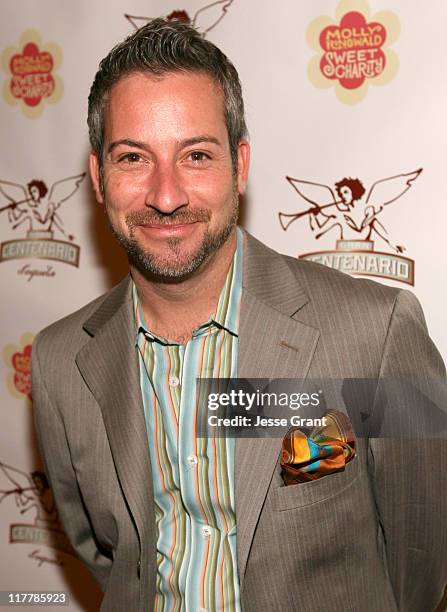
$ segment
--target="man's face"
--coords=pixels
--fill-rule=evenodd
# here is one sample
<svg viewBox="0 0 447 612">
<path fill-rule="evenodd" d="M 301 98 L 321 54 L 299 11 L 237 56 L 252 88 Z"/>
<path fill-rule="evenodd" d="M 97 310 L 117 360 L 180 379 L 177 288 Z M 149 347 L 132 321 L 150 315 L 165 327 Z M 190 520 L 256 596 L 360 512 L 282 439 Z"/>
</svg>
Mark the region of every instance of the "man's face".
<svg viewBox="0 0 447 612">
<path fill-rule="evenodd" d="M 346 205 L 352 204 L 352 193 L 351 189 L 347 186 L 345 185 L 340 188 L 340 194 L 343 201 Z"/>
<path fill-rule="evenodd" d="M 245 190 L 248 169 L 249 147 L 245 141 L 239 144 L 237 174 L 233 172 L 221 90 L 209 76 L 202 73 L 185 73 L 175 72 L 156 79 L 149 75 L 135 73 L 122 78 L 112 89 L 106 109 L 104 141 L 104 185 L 100 191 L 98 159 L 91 155 L 91 173 L 98 201 L 105 203 L 107 214 L 114 233 L 128 253 L 131 263 L 150 276 L 163 280 L 186 278 L 200 268 L 225 242 L 233 232 L 237 218 L 238 195 Z"/>
<path fill-rule="evenodd" d="M 40 199 L 40 192 L 37 186 L 35 185 L 34 185 L 30 187 L 29 190 L 30 195 L 33 202 L 38 202 Z"/>
<path fill-rule="evenodd" d="M 33 482 L 36 488 L 38 493 L 40 493 L 40 494 L 44 492 L 46 488 L 44 480 L 39 474 L 34 474 L 32 477 Z"/>
</svg>

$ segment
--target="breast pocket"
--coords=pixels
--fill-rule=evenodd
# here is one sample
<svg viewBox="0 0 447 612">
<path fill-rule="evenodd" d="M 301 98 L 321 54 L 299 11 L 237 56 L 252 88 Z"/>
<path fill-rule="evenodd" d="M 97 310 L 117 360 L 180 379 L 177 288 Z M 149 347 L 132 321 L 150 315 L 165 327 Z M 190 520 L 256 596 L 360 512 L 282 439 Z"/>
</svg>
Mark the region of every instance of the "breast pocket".
<svg viewBox="0 0 447 612">
<path fill-rule="evenodd" d="M 280 511 L 303 507 L 319 503 L 345 492 L 356 483 L 360 473 L 360 461 L 357 455 L 346 465 L 344 471 L 333 473 L 322 477 L 314 481 L 309 482 L 277 487 L 274 496 L 274 506 L 275 510 Z"/>
</svg>

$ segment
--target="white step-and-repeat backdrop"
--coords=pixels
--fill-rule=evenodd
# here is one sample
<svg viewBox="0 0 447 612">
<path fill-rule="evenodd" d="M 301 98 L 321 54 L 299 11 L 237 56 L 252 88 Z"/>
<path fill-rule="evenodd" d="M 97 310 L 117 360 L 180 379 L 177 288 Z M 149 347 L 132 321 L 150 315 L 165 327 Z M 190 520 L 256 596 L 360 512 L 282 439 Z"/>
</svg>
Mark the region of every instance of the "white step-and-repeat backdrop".
<svg viewBox="0 0 447 612">
<path fill-rule="evenodd" d="M 447 4 L 442 0 L 424 4 L 399 0 L 217 0 L 105 0 L 62 3 L 57 0 L 20 0 L 0 4 L 1 44 L 0 284 L 1 290 L 0 377 L 0 590 L 69 590 L 72 610 L 97 610 L 100 595 L 72 552 L 58 521 L 53 499 L 43 474 L 33 432 L 30 380 L 31 341 L 38 330 L 104 292 L 126 273 L 126 261 L 108 233 L 101 208 L 94 201 L 86 172 L 88 148 L 86 121 L 87 94 L 101 57 L 118 41 L 151 18 L 161 16 L 193 22 L 202 33 L 221 47 L 236 64 L 243 83 L 253 152 L 250 188 L 243 204 L 241 222 L 250 232 L 277 250 L 415 292 L 424 307 L 429 329 L 443 356 L 447 357 L 447 336 L 445 332 L 447 191 L 447 64 L 445 51 Z"/>
</svg>

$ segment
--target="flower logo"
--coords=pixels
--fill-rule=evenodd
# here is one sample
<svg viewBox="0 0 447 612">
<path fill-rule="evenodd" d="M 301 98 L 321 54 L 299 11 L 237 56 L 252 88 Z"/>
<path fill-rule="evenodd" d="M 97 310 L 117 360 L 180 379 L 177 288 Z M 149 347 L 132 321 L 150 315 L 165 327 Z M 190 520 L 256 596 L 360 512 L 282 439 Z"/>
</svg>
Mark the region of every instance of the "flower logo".
<svg viewBox="0 0 447 612">
<path fill-rule="evenodd" d="M 55 103 L 60 99 L 63 90 L 61 78 L 54 72 L 60 67 L 62 54 L 59 46 L 54 43 L 43 45 L 39 33 L 33 30 L 28 30 L 23 33 L 20 42 L 20 48 L 10 47 L 4 50 L 2 57 L 3 69 L 10 77 L 5 81 L 3 91 L 5 100 L 12 105 L 20 104 L 25 115 L 30 118 L 36 118 L 42 113 L 44 102 Z"/>
<path fill-rule="evenodd" d="M 339 100 L 346 104 L 355 104 L 361 101 L 367 93 L 369 84 L 384 85 L 393 79 L 398 69 L 398 57 L 389 47 L 398 37 L 400 30 L 399 20 L 393 12 L 385 11 L 371 15 L 367 0 L 341 0 L 336 11 L 336 21 L 328 17 L 320 17 L 311 22 L 307 31 L 308 44 L 318 53 L 310 60 L 308 69 L 310 81 L 318 88 L 328 88 L 334 86 Z"/>
<path fill-rule="evenodd" d="M 11 344 L 6 346 L 4 350 L 4 358 L 6 363 L 12 370 L 8 378 L 8 387 L 12 395 L 18 399 L 23 399 L 25 397 L 31 401 L 32 400 L 31 391 L 31 358 L 33 335 L 30 333 L 26 333 L 21 337 L 19 346 Z"/>
</svg>

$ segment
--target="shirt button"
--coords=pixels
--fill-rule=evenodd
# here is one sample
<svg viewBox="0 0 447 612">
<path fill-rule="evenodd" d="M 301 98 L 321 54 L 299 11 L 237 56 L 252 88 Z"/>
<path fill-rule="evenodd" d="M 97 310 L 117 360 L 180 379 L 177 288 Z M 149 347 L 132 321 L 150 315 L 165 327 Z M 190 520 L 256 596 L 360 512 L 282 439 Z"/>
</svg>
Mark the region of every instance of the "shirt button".
<svg viewBox="0 0 447 612">
<path fill-rule="evenodd" d="M 198 459 L 196 455 L 189 455 L 187 458 L 188 463 L 192 466 L 195 465 L 197 465 L 198 461 Z"/>
<path fill-rule="evenodd" d="M 170 386 L 175 387 L 179 385 L 179 378 L 176 376 L 173 375 L 169 377 L 169 382 Z"/>
<path fill-rule="evenodd" d="M 208 526 L 203 526 L 202 529 L 202 534 L 205 539 L 209 539 L 211 534 L 211 528 Z"/>
</svg>

